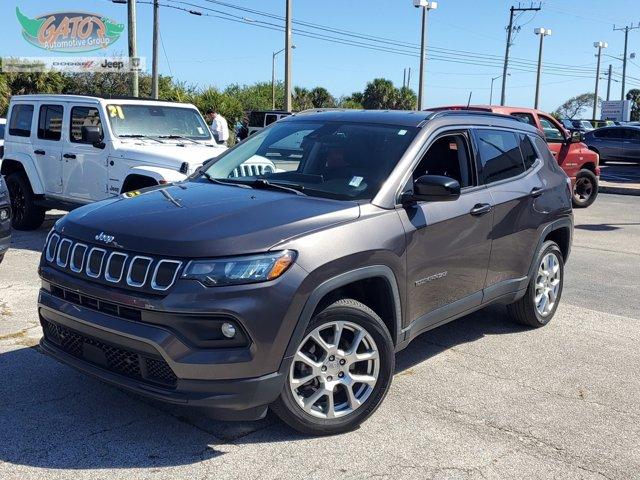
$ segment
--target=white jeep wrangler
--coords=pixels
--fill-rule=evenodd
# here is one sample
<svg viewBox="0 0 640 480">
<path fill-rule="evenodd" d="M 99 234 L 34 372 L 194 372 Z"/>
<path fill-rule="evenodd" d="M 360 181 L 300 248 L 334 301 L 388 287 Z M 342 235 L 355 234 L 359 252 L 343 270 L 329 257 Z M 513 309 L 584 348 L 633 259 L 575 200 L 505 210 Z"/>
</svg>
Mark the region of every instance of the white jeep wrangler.
<svg viewBox="0 0 640 480">
<path fill-rule="evenodd" d="M 136 99 L 107 99 L 92 97 L 64 95 L 26 95 L 12 97 L 10 105 L 5 135 L 4 156 L 0 164 L 0 173 L 6 177 L 13 211 L 13 227 L 20 230 L 37 229 L 42 223 L 47 209 L 69 210 L 81 205 L 141 188 L 183 180 L 207 160 L 217 157 L 227 148 L 217 144 L 203 118 L 195 106 L 188 104 Z"/>
</svg>

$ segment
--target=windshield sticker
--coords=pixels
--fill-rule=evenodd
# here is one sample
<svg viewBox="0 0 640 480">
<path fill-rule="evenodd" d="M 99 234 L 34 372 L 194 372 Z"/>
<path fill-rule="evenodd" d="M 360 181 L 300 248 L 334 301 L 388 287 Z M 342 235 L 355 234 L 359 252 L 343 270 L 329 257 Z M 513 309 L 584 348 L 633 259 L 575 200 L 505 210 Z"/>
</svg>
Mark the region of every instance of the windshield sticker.
<svg viewBox="0 0 640 480">
<path fill-rule="evenodd" d="M 400 136 L 402 136 L 406 135 L 407 131 L 406 129 L 403 129 L 399 130 L 397 134 Z"/>
<path fill-rule="evenodd" d="M 360 186 L 361 182 L 363 181 L 363 177 L 359 176 L 355 176 L 350 180 L 349 185 L 356 188 Z"/>
<path fill-rule="evenodd" d="M 113 118 L 120 118 L 120 119 L 124 120 L 124 114 L 121 106 L 117 105 L 108 105 L 108 109 L 110 117 Z"/>
</svg>

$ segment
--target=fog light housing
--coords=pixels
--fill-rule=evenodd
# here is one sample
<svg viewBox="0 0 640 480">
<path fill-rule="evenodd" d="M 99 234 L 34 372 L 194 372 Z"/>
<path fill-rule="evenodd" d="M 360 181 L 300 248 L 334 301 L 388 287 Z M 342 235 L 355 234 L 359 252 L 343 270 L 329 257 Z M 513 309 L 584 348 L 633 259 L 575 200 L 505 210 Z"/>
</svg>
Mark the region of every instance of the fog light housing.
<svg viewBox="0 0 640 480">
<path fill-rule="evenodd" d="M 228 322 L 224 322 L 221 327 L 221 330 L 223 334 L 226 338 L 234 338 L 236 334 L 236 327 L 232 324 Z"/>
</svg>

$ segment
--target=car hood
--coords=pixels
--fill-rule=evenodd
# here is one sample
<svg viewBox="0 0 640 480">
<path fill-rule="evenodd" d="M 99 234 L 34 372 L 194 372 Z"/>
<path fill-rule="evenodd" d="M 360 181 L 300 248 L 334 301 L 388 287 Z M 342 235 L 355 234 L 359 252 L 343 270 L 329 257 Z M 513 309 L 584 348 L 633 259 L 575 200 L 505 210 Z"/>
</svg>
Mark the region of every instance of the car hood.
<svg viewBox="0 0 640 480">
<path fill-rule="evenodd" d="M 195 182 L 186 182 L 178 185 L 150 189 L 137 196 L 129 198 L 125 195 L 79 208 L 69 213 L 56 224 L 56 228 L 62 235 L 91 244 L 101 243 L 95 238 L 104 232 L 103 238 L 114 237 L 108 246 L 139 253 L 184 258 L 220 257 L 264 251 L 289 238 L 358 218 L 361 210 L 356 202 L 329 200 L 270 190 L 262 190 Z"/>
<path fill-rule="evenodd" d="M 209 159 L 214 158 L 227 150 L 227 147 L 221 145 L 205 144 L 198 144 L 192 143 L 186 140 L 182 143 L 175 143 L 169 140 L 166 142 L 172 142 L 162 144 L 148 140 L 134 143 L 121 143 L 114 150 L 114 156 L 128 159 L 145 164 L 156 164 L 161 165 L 174 164 L 178 166 L 184 162 L 188 162 L 192 166 L 199 166 Z"/>
</svg>

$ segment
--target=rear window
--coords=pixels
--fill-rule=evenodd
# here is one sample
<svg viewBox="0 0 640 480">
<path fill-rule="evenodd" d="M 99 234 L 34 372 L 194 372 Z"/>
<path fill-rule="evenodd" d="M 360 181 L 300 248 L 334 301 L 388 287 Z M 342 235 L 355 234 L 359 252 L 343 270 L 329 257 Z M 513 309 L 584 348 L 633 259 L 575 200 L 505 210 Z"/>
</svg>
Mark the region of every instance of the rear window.
<svg viewBox="0 0 640 480">
<path fill-rule="evenodd" d="M 527 169 L 531 168 L 536 161 L 538 156 L 531 142 L 530 138 L 526 135 L 520 133 L 520 148 L 524 161 L 525 168 Z"/>
<path fill-rule="evenodd" d="M 18 104 L 13 107 L 9 125 L 9 134 L 14 136 L 29 137 L 31 132 L 32 120 L 34 108 L 33 105 L 22 104 Z"/>
<path fill-rule="evenodd" d="M 61 138 L 63 114 L 63 107 L 60 105 L 42 105 L 40 108 L 38 124 L 38 138 L 48 140 L 59 141 Z"/>
<path fill-rule="evenodd" d="M 523 173 L 525 170 L 524 164 L 519 144 L 520 140 L 515 133 L 497 130 L 477 130 L 478 148 L 482 164 L 484 181 L 487 184 L 517 176 Z"/>
<path fill-rule="evenodd" d="M 515 112 L 511 114 L 511 115 L 517 118 L 521 121 L 530 125 L 535 126 L 536 126 L 535 120 L 532 114 L 523 112 Z"/>
</svg>

